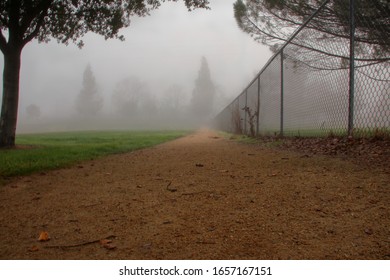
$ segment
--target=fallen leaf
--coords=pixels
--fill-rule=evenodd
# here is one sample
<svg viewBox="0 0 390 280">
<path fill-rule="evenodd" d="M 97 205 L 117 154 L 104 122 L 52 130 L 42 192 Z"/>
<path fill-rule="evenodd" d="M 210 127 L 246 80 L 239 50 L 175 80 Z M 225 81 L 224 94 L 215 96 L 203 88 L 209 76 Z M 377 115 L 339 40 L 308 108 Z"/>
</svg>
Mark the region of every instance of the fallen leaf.
<svg viewBox="0 0 390 280">
<path fill-rule="evenodd" d="M 99 241 L 100 245 L 103 245 L 101 246 L 107 249 L 112 250 L 116 248 L 116 246 L 111 244 L 112 242 L 112 240 L 108 239 L 103 239 Z"/>
<path fill-rule="evenodd" d="M 39 247 L 35 246 L 33 246 L 27 250 L 30 252 L 34 252 L 39 251 Z"/>
<path fill-rule="evenodd" d="M 103 247 L 109 250 L 117 249 L 116 248 L 116 246 L 111 244 L 104 244 Z"/>
<path fill-rule="evenodd" d="M 371 228 L 367 228 L 363 231 L 368 235 L 372 235 L 373 234 L 373 230 Z"/>
<path fill-rule="evenodd" d="M 43 242 L 51 240 L 50 239 L 50 237 L 48 233 L 49 232 L 44 231 L 40 232 L 40 234 L 38 240 L 39 241 Z"/>
<path fill-rule="evenodd" d="M 204 167 L 204 165 L 199 163 L 198 164 L 197 162 L 196 167 Z"/>
<path fill-rule="evenodd" d="M 112 243 L 112 240 L 107 239 L 103 239 L 99 241 L 100 244 L 104 246 L 105 245 L 110 244 L 108 243 Z"/>
</svg>

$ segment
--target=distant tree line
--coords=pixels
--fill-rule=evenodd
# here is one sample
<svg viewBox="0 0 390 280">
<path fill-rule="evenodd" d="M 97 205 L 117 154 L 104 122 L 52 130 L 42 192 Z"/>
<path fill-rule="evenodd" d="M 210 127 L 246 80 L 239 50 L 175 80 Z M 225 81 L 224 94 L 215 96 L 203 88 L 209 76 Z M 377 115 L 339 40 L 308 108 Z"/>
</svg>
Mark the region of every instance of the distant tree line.
<svg viewBox="0 0 390 280">
<path fill-rule="evenodd" d="M 0 5 L 0 49 L 4 58 L 2 104 L 0 118 L 0 147 L 14 147 L 18 114 L 19 96 L 19 85 L 22 51 L 26 44 L 35 39 L 39 42 L 47 42 L 54 38 L 60 43 L 67 44 L 72 41 L 82 48 L 83 44 L 82 37 L 89 32 L 96 33 L 107 39 L 113 38 L 124 39 L 119 33 L 121 29 L 130 26 L 130 18 L 136 15 L 141 16 L 149 15 L 150 11 L 159 8 L 165 0 L 107 0 L 85 1 L 77 0 L 65 1 L 43 0 L 1 0 Z M 208 8 L 209 0 L 182 0 L 189 10 L 200 8 Z M 177 0 L 170 0 L 177 3 Z"/>
<path fill-rule="evenodd" d="M 110 114 L 112 117 L 131 122 L 135 119 L 144 119 L 163 118 L 167 120 L 175 121 L 180 116 L 193 120 L 193 123 L 207 122 L 213 116 L 216 96 L 216 87 L 211 78 L 209 66 L 206 58 L 202 57 L 198 76 L 194 82 L 194 86 L 189 103 L 186 100 L 186 93 L 181 85 L 173 84 L 164 90 L 159 98 L 152 93 L 147 83 L 134 76 L 127 77 L 117 82 L 111 94 L 111 107 Z M 103 98 L 101 94 L 95 76 L 89 63 L 84 70 L 82 85 L 81 89 L 76 98 L 75 103 L 75 109 L 79 116 L 88 119 L 94 118 L 103 112 Z"/>
</svg>

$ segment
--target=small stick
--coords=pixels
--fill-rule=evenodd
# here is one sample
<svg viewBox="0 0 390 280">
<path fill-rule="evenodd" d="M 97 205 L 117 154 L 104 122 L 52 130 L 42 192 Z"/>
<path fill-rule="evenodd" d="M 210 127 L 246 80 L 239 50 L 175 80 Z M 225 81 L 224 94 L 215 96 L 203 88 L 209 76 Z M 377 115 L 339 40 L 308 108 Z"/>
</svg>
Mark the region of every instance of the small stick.
<svg viewBox="0 0 390 280">
<path fill-rule="evenodd" d="M 168 185 L 166 187 L 167 190 L 171 192 L 175 192 L 178 190 L 175 188 L 169 188 L 172 183 L 172 181 L 169 181 Z"/>
<path fill-rule="evenodd" d="M 83 246 L 95 243 L 99 243 L 100 241 L 104 239 L 109 239 L 117 237 L 115 235 L 111 235 L 105 238 L 89 241 L 77 244 L 67 245 L 53 245 L 45 246 L 45 248 L 58 248 L 62 249 L 67 248 L 71 248 Z"/>
<path fill-rule="evenodd" d="M 200 244 L 216 244 L 216 242 L 210 241 L 198 241 L 195 243 Z"/>
<path fill-rule="evenodd" d="M 184 193 L 180 194 L 183 196 L 188 195 L 193 195 L 205 193 L 210 193 L 210 191 L 200 191 L 198 192 Z"/>
</svg>

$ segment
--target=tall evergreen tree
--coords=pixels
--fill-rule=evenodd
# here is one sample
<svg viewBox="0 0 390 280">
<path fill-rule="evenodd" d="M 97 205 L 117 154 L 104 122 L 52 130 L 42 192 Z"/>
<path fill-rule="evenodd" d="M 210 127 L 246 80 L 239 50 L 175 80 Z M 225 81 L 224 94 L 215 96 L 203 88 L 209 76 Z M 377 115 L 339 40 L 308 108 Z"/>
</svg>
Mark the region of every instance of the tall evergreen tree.
<svg viewBox="0 0 390 280">
<path fill-rule="evenodd" d="M 77 97 L 76 102 L 76 109 L 79 114 L 85 117 L 89 117 L 97 115 L 101 110 L 103 106 L 103 98 L 99 95 L 96 80 L 91 68 L 90 64 L 88 64 L 84 72 L 83 77 L 82 89 Z"/>
<path fill-rule="evenodd" d="M 195 86 L 192 95 L 191 103 L 190 104 L 193 115 L 200 120 L 203 121 L 210 117 L 213 112 L 215 95 L 216 95 L 216 89 L 211 77 L 209 68 L 208 63 L 205 57 L 202 57 L 200 70 L 199 70 L 197 79 L 195 81 Z"/>
</svg>

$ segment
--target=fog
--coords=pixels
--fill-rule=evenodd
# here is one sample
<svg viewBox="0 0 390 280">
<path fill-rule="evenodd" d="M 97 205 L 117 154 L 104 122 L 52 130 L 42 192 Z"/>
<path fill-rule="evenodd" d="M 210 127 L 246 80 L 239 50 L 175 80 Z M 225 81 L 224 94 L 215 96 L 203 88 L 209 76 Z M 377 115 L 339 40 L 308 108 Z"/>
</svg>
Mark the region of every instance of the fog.
<svg viewBox="0 0 390 280">
<path fill-rule="evenodd" d="M 117 40 L 107 40 L 95 34 L 88 34 L 83 39 L 85 45 L 81 50 L 75 45 L 62 45 L 53 40 L 47 44 L 39 44 L 35 41 L 27 44 L 22 53 L 22 64 L 20 82 L 20 94 L 18 124 L 18 133 L 41 131 L 56 131 L 86 129 L 152 129 L 190 128 L 201 123 L 194 114 L 189 113 L 192 96 L 204 57 L 208 63 L 209 73 L 215 89 L 212 110 L 208 118 L 217 113 L 242 91 L 247 84 L 262 67 L 272 54 L 267 47 L 255 42 L 238 28 L 233 15 L 233 0 L 210 0 L 211 10 L 196 10 L 189 13 L 183 3 L 163 3 L 159 9 L 152 12 L 149 17 L 133 17 L 130 26 L 120 32 L 127 38 L 124 42 Z M 83 76 L 88 64 L 96 81 L 97 93 L 102 101 L 102 107 L 95 116 L 83 117 L 77 110 L 76 101 L 83 87 Z M 125 80 L 135 81 L 144 88 L 139 93 L 138 104 L 145 104 L 129 114 L 118 114 L 118 105 L 122 100 L 114 97 L 115 92 Z M 3 67 L 3 59 L 0 59 L 0 66 Z"/>
</svg>

